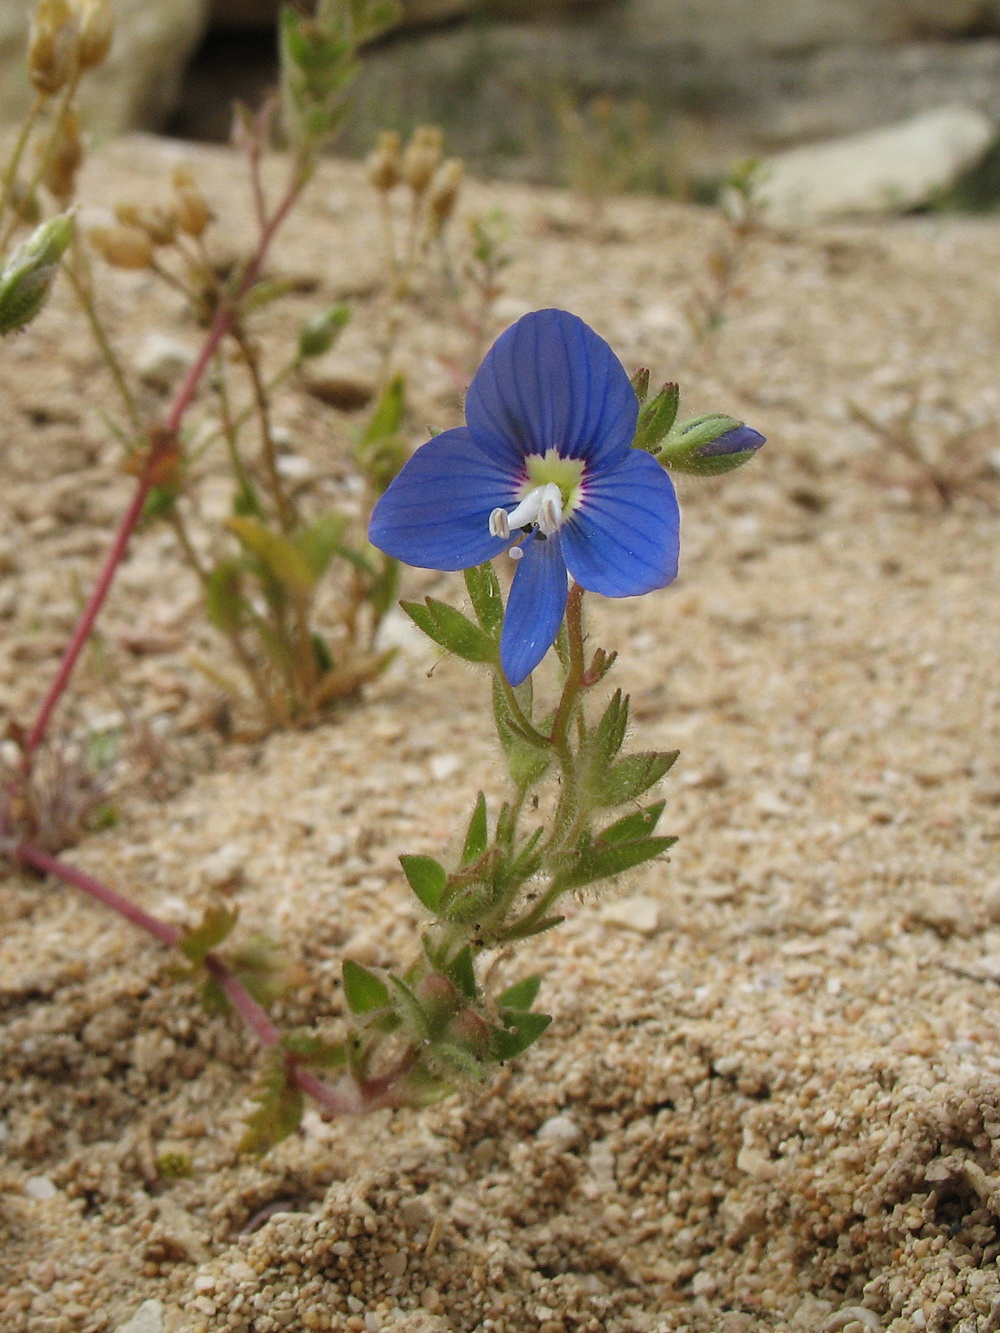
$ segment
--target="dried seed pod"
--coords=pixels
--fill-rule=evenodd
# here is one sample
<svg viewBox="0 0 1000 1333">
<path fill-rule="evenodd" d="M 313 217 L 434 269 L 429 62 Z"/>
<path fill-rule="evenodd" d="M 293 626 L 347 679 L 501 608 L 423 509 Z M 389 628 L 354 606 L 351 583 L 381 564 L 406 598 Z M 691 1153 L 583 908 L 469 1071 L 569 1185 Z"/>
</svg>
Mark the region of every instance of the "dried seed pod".
<svg viewBox="0 0 1000 1333">
<path fill-rule="evenodd" d="M 438 126 L 425 125 L 417 127 L 403 155 L 402 164 L 402 175 L 415 195 L 421 195 L 427 188 L 443 157 L 443 130 Z"/>
<path fill-rule="evenodd" d="M 37 91 L 47 96 L 58 93 L 77 72 L 79 56 L 79 20 L 69 0 L 40 0 L 31 22 L 27 61 L 30 78 Z"/>
<path fill-rule="evenodd" d="M 104 62 L 110 49 L 113 35 L 114 17 L 111 0 L 75 0 L 79 25 L 78 68 L 83 71 L 95 68 Z"/>
<path fill-rule="evenodd" d="M 75 192 L 76 175 L 84 157 L 84 151 L 78 115 L 71 109 L 63 118 L 58 138 L 53 146 L 42 180 L 44 185 L 60 204 L 65 205 L 71 200 Z"/>
<path fill-rule="evenodd" d="M 440 165 L 431 181 L 427 194 L 428 230 L 433 235 L 438 235 L 453 212 L 457 199 L 464 173 L 464 167 L 460 159 L 448 159 Z"/>
<path fill-rule="evenodd" d="M 163 246 L 172 244 L 176 237 L 178 225 L 176 213 L 173 209 L 157 205 L 143 206 L 126 202 L 116 206 L 115 215 L 119 223 L 125 226 L 139 229 L 148 235 L 154 246 Z"/>
<path fill-rule="evenodd" d="M 115 267 L 131 270 L 140 270 L 149 267 L 153 258 L 153 244 L 147 233 L 138 227 L 118 224 L 113 226 L 91 229 L 88 234 L 91 244 L 108 263 Z"/>
<path fill-rule="evenodd" d="M 175 207 L 176 224 L 179 230 L 190 236 L 197 237 L 201 236 L 213 218 L 213 214 L 200 191 L 193 184 L 178 189 Z"/>
<path fill-rule="evenodd" d="M 375 149 L 369 155 L 366 163 L 370 182 L 379 193 L 388 193 L 398 184 L 401 178 L 402 161 L 401 150 L 401 137 L 398 132 L 389 130 L 380 133 Z"/>
</svg>

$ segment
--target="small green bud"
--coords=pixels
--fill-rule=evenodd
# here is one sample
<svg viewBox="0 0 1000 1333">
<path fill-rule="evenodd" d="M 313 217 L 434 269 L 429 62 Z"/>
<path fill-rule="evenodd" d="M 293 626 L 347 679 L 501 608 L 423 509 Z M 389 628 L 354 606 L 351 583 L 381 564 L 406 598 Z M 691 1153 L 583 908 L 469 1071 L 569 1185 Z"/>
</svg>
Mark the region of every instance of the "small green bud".
<svg viewBox="0 0 1000 1333">
<path fill-rule="evenodd" d="M 299 335 L 299 353 L 302 358 L 311 358 L 321 356 L 330 350 L 339 335 L 350 319 L 350 308 L 342 303 L 330 308 L 312 317 L 302 328 Z"/>
<path fill-rule="evenodd" d="M 710 414 L 682 422 L 669 431 L 661 448 L 655 451 L 660 462 L 667 470 L 702 476 L 719 475 L 733 470 L 751 459 L 765 442 L 765 438 L 755 430 L 726 415 Z"/>
<path fill-rule="evenodd" d="M 641 406 L 632 447 L 656 453 L 660 444 L 674 425 L 679 403 L 679 387 L 675 382 L 665 383 L 652 398 L 647 398 L 650 374 L 646 370 L 643 391 L 640 395 Z M 638 376 L 632 379 L 635 388 Z"/>
<path fill-rule="evenodd" d="M 0 335 L 25 327 L 36 317 L 48 296 L 62 256 L 69 245 L 73 232 L 73 220 L 70 214 L 60 214 L 39 226 L 12 254 L 0 274 Z"/>
</svg>

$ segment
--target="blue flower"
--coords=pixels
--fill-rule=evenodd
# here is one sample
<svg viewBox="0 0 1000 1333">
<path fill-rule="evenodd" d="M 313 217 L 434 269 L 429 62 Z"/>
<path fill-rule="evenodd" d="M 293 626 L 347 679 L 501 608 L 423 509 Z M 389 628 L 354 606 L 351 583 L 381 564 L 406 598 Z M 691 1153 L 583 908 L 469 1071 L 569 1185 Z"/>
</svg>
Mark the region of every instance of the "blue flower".
<svg viewBox="0 0 1000 1333">
<path fill-rule="evenodd" d="M 652 455 L 633 448 L 639 402 L 623 367 L 606 342 L 575 315 L 552 309 L 527 314 L 504 332 L 489 351 L 468 388 L 465 426 L 442 433 L 417 450 L 376 505 L 368 532 L 371 542 L 389 555 L 415 566 L 452 572 L 482 563 L 506 551 L 518 562 L 508 600 L 500 646 L 502 668 L 511 685 L 520 684 L 538 664 L 556 638 L 567 601 L 567 572 L 585 589 L 610 597 L 636 596 L 667 585 L 676 577 L 679 545 L 679 512 L 672 482 Z"/>
</svg>

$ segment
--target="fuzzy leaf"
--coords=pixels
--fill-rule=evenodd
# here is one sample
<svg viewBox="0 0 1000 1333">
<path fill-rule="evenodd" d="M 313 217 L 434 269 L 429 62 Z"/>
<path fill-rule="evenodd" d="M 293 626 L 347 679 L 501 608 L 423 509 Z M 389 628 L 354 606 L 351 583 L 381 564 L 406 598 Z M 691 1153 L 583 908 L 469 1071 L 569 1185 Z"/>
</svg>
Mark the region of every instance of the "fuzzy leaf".
<svg viewBox="0 0 1000 1333">
<path fill-rule="evenodd" d="M 392 990 L 391 1003 L 396 1013 L 420 1039 L 430 1038 L 431 1032 L 428 1016 L 416 995 L 410 987 L 398 977 L 390 974 L 389 981 Z"/>
<path fill-rule="evenodd" d="M 447 872 L 438 862 L 429 856 L 419 855 L 401 855 L 399 860 L 410 887 L 424 906 L 433 913 L 438 913 L 448 879 Z"/>
<path fill-rule="evenodd" d="M 502 597 L 498 579 L 491 562 L 478 566 L 472 566 L 465 571 L 465 581 L 475 611 L 481 627 L 493 637 L 497 636 L 503 625 L 504 610 Z"/>
<path fill-rule="evenodd" d="M 654 830 L 665 807 L 665 801 L 660 801 L 644 809 L 630 813 L 615 822 L 599 833 L 598 841 L 607 844 L 629 842 L 651 834 Z"/>
<path fill-rule="evenodd" d="M 650 837 L 603 846 L 595 843 L 578 857 L 574 865 L 557 876 L 552 887 L 563 891 L 580 888 L 598 881 L 611 878 L 658 856 L 673 846 L 677 839 L 673 837 Z"/>
<path fill-rule="evenodd" d="M 213 951 L 229 936 L 238 921 L 238 911 L 228 909 L 218 904 L 211 904 L 206 908 L 201 922 L 198 926 L 185 931 L 177 946 L 195 966 L 200 966 L 209 952 Z"/>
<path fill-rule="evenodd" d="M 541 985 L 541 977 L 537 975 L 532 975 L 517 982 L 507 988 L 497 996 L 496 1003 L 502 1014 L 505 1010 L 524 1011 L 529 1011 L 534 1003 Z"/>
<path fill-rule="evenodd" d="M 247 1119 L 245 1132 L 240 1144 L 240 1152 L 261 1154 L 294 1133 L 300 1124 L 304 1107 L 303 1092 L 293 1081 L 282 1051 L 275 1052 L 264 1073 L 257 1108 Z"/>
<path fill-rule="evenodd" d="M 551 1016 L 532 1011 L 522 1011 L 509 1010 L 504 1016 L 506 1027 L 492 1027 L 490 1034 L 490 1053 L 496 1059 L 503 1061 L 514 1058 L 525 1050 L 539 1038 L 551 1022 Z"/>
<path fill-rule="evenodd" d="M 662 752 L 650 751 L 627 756 L 603 772 L 593 774 L 589 786 L 596 805 L 610 807 L 624 804 L 638 798 L 663 777 L 677 759 L 679 752 Z"/>
<path fill-rule="evenodd" d="M 351 959 L 345 959 L 343 963 L 343 982 L 345 998 L 352 1013 L 360 1015 L 388 1007 L 390 1003 L 389 989 L 379 977 Z"/>
<path fill-rule="evenodd" d="M 474 959 L 470 946 L 465 945 L 455 956 L 445 969 L 446 974 L 467 999 L 474 999 L 477 994 L 477 986 L 474 965 Z"/>
<path fill-rule="evenodd" d="M 470 865 L 479 860 L 487 850 L 489 838 L 487 805 L 484 794 L 479 792 L 466 835 L 462 856 L 462 865 Z"/>
<path fill-rule="evenodd" d="M 408 602 L 401 603 L 403 609 L 428 636 L 447 650 L 466 660 L 474 662 L 491 662 L 495 660 L 497 651 L 495 643 L 476 625 L 456 609 L 436 599 L 428 597 L 423 604 Z"/>
<path fill-rule="evenodd" d="M 620 750 L 625 738 L 629 719 L 630 698 L 619 689 L 612 696 L 593 734 L 592 743 L 595 759 L 603 772 Z"/>
</svg>

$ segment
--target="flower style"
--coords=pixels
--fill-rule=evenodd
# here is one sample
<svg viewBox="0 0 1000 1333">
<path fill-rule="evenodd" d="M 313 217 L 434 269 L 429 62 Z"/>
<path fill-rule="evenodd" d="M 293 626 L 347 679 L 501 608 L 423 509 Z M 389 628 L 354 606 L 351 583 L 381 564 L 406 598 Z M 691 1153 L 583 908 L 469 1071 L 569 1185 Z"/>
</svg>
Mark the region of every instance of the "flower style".
<svg viewBox="0 0 1000 1333">
<path fill-rule="evenodd" d="M 500 642 L 501 665 L 510 684 L 518 685 L 533 671 L 554 641 L 566 610 L 568 572 L 582 588 L 610 597 L 636 596 L 670 584 L 677 575 L 679 512 L 673 485 L 660 464 L 647 452 L 633 448 L 639 403 L 627 373 L 607 343 L 577 317 L 551 308 L 524 316 L 498 338 L 471 382 L 466 401 L 466 426 L 442 432 L 417 450 L 376 505 L 369 528 L 370 542 L 391 556 L 418 567 L 452 571 L 483 563 L 506 551 L 518 562 L 510 592 Z"/>
</svg>

